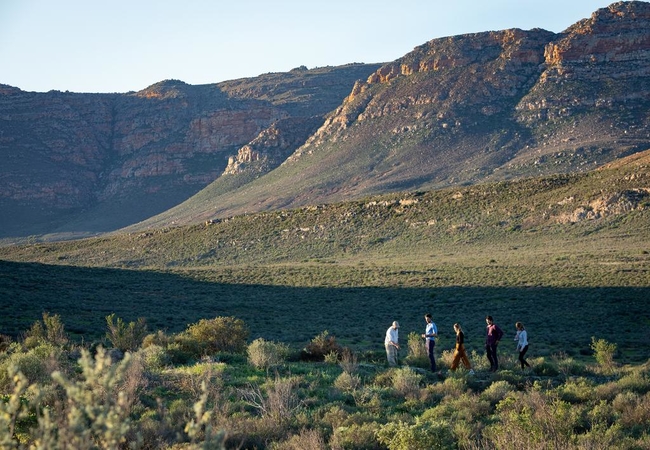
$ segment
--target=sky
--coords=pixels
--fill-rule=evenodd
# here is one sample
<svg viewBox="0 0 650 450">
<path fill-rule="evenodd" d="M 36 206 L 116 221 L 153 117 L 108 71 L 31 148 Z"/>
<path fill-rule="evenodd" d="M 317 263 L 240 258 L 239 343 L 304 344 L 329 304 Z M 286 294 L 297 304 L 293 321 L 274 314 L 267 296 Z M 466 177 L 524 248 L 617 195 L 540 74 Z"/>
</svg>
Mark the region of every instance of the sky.
<svg viewBox="0 0 650 450">
<path fill-rule="evenodd" d="M 334 66 L 357 62 L 370 63 L 390 62 L 408 53 L 415 47 L 435 38 L 454 35 L 512 28 L 528 29 L 539 28 L 559 32 L 614 2 L 605 0 L 250 0 L 0 0 L 0 83 L 17 87 L 25 91 L 47 92 L 51 90 L 102 93 L 138 91 L 164 79 L 178 79 L 190 84 L 208 84 L 274 72 L 285 72 L 300 66 L 315 67 Z"/>
</svg>

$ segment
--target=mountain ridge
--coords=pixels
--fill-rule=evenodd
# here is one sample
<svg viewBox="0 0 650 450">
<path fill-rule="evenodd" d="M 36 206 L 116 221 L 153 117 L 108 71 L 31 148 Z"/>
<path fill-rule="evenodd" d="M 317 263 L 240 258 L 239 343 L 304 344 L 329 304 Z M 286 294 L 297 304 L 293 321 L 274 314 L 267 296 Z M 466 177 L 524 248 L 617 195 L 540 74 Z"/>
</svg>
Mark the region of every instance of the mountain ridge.
<svg viewBox="0 0 650 450">
<path fill-rule="evenodd" d="M 650 147 L 649 119 L 646 111 L 650 96 L 650 34 L 644 31 L 650 27 L 650 6 L 643 2 L 617 2 L 557 34 L 538 29 L 527 31 L 517 29 L 478 33 L 434 39 L 393 62 L 385 64 L 364 81 L 358 81 L 344 101 L 300 148 L 272 173 L 254 180 L 235 191 L 223 192 L 218 179 L 205 192 L 164 213 L 128 229 L 182 223 L 283 207 L 299 207 L 315 202 L 340 201 L 383 192 L 430 189 L 479 182 L 589 170 L 607 162 Z"/>
<path fill-rule="evenodd" d="M 156 114 L 148 119 L 135 115 L 110 129 L 119 131 L 119 169 L 108 174 L 86 169 L 87 185 L 96 177 L 109 180 L 103 192 L 108 198 L 128 197 L 123 204 L 101 202 L 47 230 L 56 232 L 85 231 L 94 220 L 108 231 L 121 227 L 107 219 L 136 209 L 140 214 L 125 231 L 198 222 L 252 212 L 348 200 L 388 192 L 425 190 L 526 177 L 588 171 L 619 158 L 650 148 L 650 119 L 647 106 L 650 99 L 650 3 L 635 1 L 613 3 L 557 34 L 539 29 L 526 31 L 515 29 L 469 34 L 431 40 L 398 59 L 385 64 L 348 66 L 347 86 L 333 75 L 343 67 L 319 73 L 301 67 L 287 73 L 221 83 L 195 87 L 171 79 L 129 96 L 131 103 L 140 99 L 160 101 Z M 157 200 L 176 206 L 148 219 L 147 208 Z M 340 100 L 327 103 L 317 99 L 331 91 L 337 85 Z M 220 148 L 221 164 L 215 165 L 213 148 Z M 64 184 L 70 198 L 82 192 Z M 177 109 L 184 114 L 182 122 L 171 120 Z M 313 102 L 319 103 L 319 114 L 312 114 Z M 213 113 L 216 103 L 222 107 L 219 114 Z M 180 187 L 190 183 L 195 191 Z M 160 180 L 148 184 L 141 180 Z"/>
</svg>

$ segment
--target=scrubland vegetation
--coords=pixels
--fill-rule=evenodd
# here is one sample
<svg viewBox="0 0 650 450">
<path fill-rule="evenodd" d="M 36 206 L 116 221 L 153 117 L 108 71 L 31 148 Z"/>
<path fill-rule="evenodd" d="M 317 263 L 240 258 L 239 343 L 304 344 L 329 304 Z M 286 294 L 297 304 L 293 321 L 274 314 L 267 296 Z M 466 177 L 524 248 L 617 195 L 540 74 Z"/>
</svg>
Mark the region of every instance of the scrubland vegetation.
<svg viewBox="0 0 650 450">
<path fill-rule="evenodd" d="M 235 448 L 284 450 L 297 449 L 650 449 L 650 238 L 650 208 L 646 160 L 593 173 L 418 193 L 394 194 L 352 202 L 241 216 L 193 226 L 146 230 L 62 243 L 32 242 L 0 249 L 0 447 L 10 449 Z M 481 345 L 487 313 L 507 332 L 500 349 L 500 371 L 491 374 Z M 425 312 L 431 312 L 440 332 L 436 349 L 441 373 L 431 374 L 420 337 Z M 474 376 L 462 369 L 450 374 L 455 322 L 462 323 Z M 400 366 L 389 369 L 383 349 L 384 332 L 393 320 L 400 320 Z M 514 321 L 523 321 L 529 334 L 531 370 L 520 371 L 514 348 Z"/>
<path fill-rule="evenodd" d="M 448 372 L 452 354 L 448 349 L 437 352 L 441 373 L 430 373 L 422 342 L 416 332 L 404 337 L 400 366 L 388 368 L 382 351 L 359 352 L 339 344 L 335 336 L 324 330 L 300 348 L 260 338 L 251 341 L 249 325 L 233 317 L 206 318 L 178 333 L 148 332 L 144 321 L 125 322 L 113 316 L 106 317 L 105 345 L 89 348 L 71 342 L 59 315 L 44 314 L 18 341 L 2 336 L 0 359 L 0 444 L 3 449 L 82 449 L 163 448 L 188 449 L 211 448 L 306 449 L 644 449 L 650 447 L 650 362 L 624 366 L 616 360 L 616 343 L 593 337 L 589 357 L 579 361 L 563 353 L 529 358 L 532 369 L 520 370 L 514 352 L 501 350 L 501 370 L 491 374 L 484 354 L 473 350 L 469 355 L 476 373 L 472 376 L 464 369 Z"/>
</svg>

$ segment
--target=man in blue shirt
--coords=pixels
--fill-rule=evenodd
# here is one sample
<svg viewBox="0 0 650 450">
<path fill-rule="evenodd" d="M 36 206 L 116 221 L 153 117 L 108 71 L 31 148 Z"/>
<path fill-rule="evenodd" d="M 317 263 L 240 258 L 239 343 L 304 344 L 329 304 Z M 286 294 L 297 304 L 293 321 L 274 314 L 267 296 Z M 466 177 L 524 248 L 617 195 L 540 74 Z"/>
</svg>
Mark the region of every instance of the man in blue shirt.
<svg viewBox="0 0 650 450">
<path fill-rule="evenodd" d="M 434 352 L 435 344 L 435 339 L 437 336 L 437 327 L 433 321 L 430 312 L 425 315 L 426 324 L 425 333 L 421 335 L 425 339 L 427 351 L 430 362 L 432 372 L 436 372 L 436 364 Z"/>
</svg>

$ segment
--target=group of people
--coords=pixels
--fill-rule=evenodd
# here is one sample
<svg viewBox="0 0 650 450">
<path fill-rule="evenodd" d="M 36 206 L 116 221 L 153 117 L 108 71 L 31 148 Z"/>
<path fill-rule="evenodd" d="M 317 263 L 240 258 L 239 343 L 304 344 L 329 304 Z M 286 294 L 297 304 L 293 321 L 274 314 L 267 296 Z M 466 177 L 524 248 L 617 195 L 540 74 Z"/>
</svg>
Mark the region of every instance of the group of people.
<svg viewBox="0 0 650 450">
<path fill-rule="evenodd" d="M 485 348 L 487 358 L 490 363 L 490 371 L 494 372 L 498 370 L 497 346 L 505 334 L 499 326 L 495 324 L 492 316 L 487 315 L 486 320 Z M 426 322 L 425 332 L 421 336 L 425 341 L 431 371 L 436 373 L 437 369 L 434 350 L 438 331 L 431 314 L 427 313 L 424 317 Z M 459 323 L 453 325 L 456 336 L 455 350 L 450 370 L 455 371 L 461 362 L 470 374 L 474 374 L 464 346 L 464 334 Z M 386 332 L 385 345 L 388 364 L 396 367 L 399 347 L 399 323 L 395 320 Z M 522 370 L 531 365 L 524 359 L 529 347 L 527 333 L 524 326 L 521 322 L 515 322 L 516 334 L 514 339 L 517 343 L 516 350 L 519 354 L 518 359 Z"/>
</svg>

